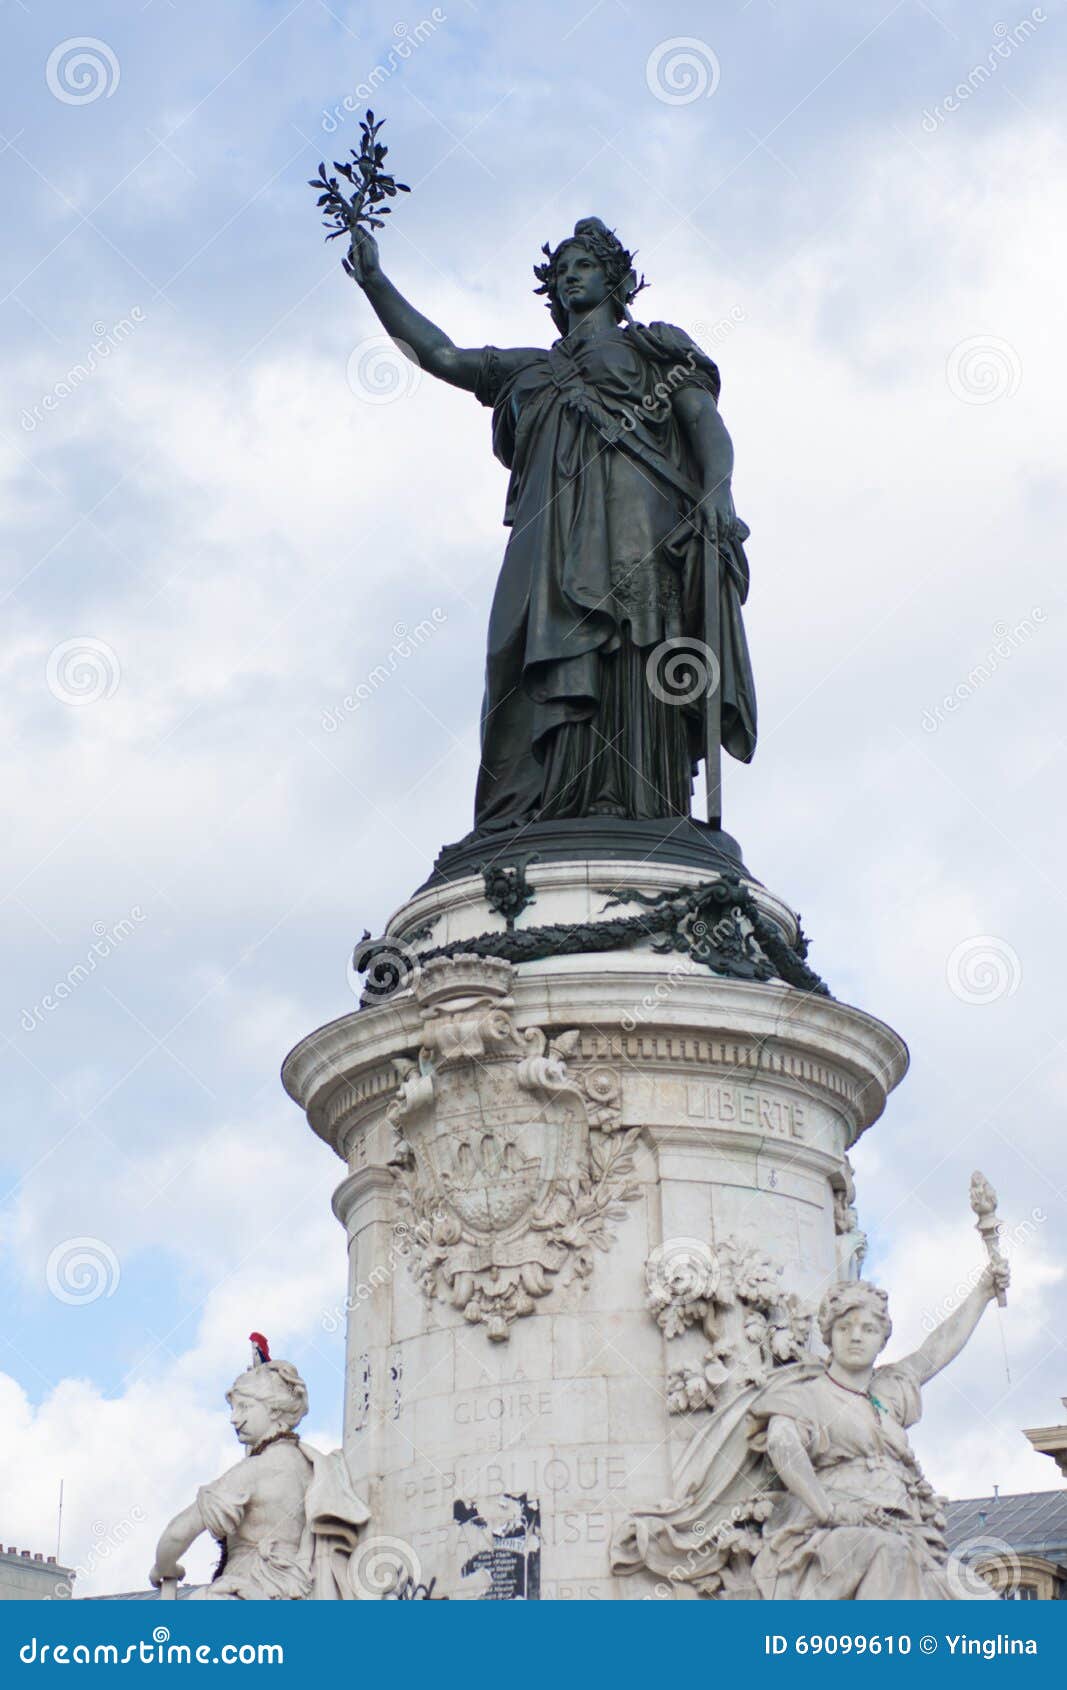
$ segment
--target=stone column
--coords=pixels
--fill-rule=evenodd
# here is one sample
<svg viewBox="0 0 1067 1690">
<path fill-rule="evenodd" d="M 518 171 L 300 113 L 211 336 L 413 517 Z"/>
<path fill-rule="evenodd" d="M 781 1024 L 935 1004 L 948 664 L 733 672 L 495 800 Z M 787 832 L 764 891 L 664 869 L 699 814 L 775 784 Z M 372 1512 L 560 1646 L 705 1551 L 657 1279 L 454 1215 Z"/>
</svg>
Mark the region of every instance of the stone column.
<svg viewBox="0 0 1067 1690">
<path fill-rule="evenodd" d="M 633 1506 L 679 1494 L 688 1442 L 722 1382 L 804 1350 L 807 1311 L 830 1281 L 856 1272 L 862 1242 L 853 1207 L 848 1150 L 877 1117 L 908 1064 L 902 1040 L 873 1016 L 778 978 L 783 956 L 797 957 L 797 920 L 781 901 L 749 882 L 739 905 L 726 898 L 712 934 L 691 903 L 692 870 L 618 863 L 543 863 L 527 874 L 533 900 L 502 901 L 476 876 L 419 894 L 390 921 L 371 970 L 396 990 L 304 1039 L 284 1064 L 284 1085 L 347 1167 L 333 1204 L 348 1237 L 346 1452 L 356 1485 L 372 1505 L 371 1548 L 382 1590 L 450 1597 L 636 1598 L 653 1592 L 651 1575 L 611 1576 L 610 1539 Z"/>
</svg>

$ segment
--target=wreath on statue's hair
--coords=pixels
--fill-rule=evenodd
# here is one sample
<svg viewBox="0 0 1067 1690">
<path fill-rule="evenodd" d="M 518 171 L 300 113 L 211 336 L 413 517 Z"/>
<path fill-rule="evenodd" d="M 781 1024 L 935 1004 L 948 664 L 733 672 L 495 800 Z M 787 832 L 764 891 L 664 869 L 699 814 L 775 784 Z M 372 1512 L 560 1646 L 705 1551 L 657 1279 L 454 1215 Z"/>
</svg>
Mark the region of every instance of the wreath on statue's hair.
<svg viewBox="0 0 1067 1690">
<path fill-rule="evenodd" d="M 558 263 L 561 254 L 567 247 L 577 245 L 583 248 L 604 268 L 620 317 L 636 295 L 649 285 L 643 275 L 639 278 L 633 267 L 634 253 L 625 248 L 615 233 L 598 218 L 592 217 L 578 220 L 572 235 L 566 237 L 553 249 L 547 242 L 541 247 L 547 262 L 534 266 L 534 273 L 540 284 L 534 291 L 536 295 L 547 295 L 546 303 L 558 327 L 567 327 L 560 320 L 561 307 L 557 286 Z"/>
</svg>

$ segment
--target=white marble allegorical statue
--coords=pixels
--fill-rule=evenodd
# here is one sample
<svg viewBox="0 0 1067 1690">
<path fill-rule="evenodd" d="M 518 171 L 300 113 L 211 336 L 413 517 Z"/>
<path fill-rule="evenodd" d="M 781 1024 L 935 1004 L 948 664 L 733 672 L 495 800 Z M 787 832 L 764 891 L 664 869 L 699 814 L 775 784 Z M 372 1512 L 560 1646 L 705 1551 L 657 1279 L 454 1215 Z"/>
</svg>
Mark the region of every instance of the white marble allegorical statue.
<svg viewBox="0 0 1067 1690">
<path fill-rule="evenodd" d="M 283 1600 L 353 1598 L 359 1594 L 349 1576 L 349 1562 L 370 1512 L 353 1489 L 342 1450 L 325 1454 L 300 1440 L 294 1429 L 308 1412 L 306 1384 L 292 1363 L 268 1359 L 240 1374 L 227 1394 L 237 1437 L 247 1450 L 244 1458 L 213 1483 L 201 1487 L 194 1502 L 170 1521 L 159 1540 L 149 1582 L 158 1588 L 164 1580 L 185 1577 L 179 1559 L 202 1532 L 208 1531 L 221 1545 L 220 1563 L 212 1583 L 195 1594 L 206 1599 Z"/>
<path fill-rule="evenodd" d="M 686 1452 L 685 1468 L 695 1476 L 678 1502 L 636 1511 L 616 1535 L 612 1557 L 617 1573 L 647 1569 L 663 1578 L 674 1593 L 731 1599 L 973 1599 L 993 1596 L 991 1589 L 949 1556 L 944 1539 L 943 1504 L 922 1473 L 906 1431 L 921 1418 L 921 1388 L 959 1354 L 989 1301 L 1004 1294 L 1009 1268 L 999 1255 L 984 1271 L 975 1289 L 914 1353 L 891 1365 L 875 1365 L 891 1333 L 886 1294 L 868 1282 L 839 1282 L 824 1296 L 817 1321 L 829 1356 L 778 1367 L 766 1382 L 742 1389 L 705 1423 Z"/>
</svg>

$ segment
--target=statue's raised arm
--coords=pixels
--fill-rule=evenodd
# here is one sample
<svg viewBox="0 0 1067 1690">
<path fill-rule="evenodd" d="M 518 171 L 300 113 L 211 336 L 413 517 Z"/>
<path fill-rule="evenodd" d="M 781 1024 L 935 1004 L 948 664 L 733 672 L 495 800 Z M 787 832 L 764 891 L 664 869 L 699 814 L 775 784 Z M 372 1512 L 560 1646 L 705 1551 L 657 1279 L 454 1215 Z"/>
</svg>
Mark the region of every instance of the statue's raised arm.
<svg viewBox="0 0 1067 1690">
<path fill-rule="evenodd" d="M 408 356 L 412 356 L 422 369 L 454 386 L 475 391 L 484 352 L 458 348 L 442 330 L 413 306 L 385 274 L 381 266 L 378 242 L 365 228 L 357 228 L 353 234 L 348 256 L 348 271 L 366 295 L 384 329 Z"/>
<path fill-rule="evenodd" d="M 907 1433 L 922 1415 L 922 1386 L 961 1352 L 990 1301 L 1004 1297 L 1010 1270 L 979 1218 L 991 1257 L 968 1295 L 914 1352 L 886 1365 L 878 1360 L 892 1333 L 886 1292 L 865 1281 L 840 1281 L 827 1291 L 818 1310 L 818 1326 L 827 1354 L 778 1366 L 764 1383 L 742 1386 L 723 1400 L 713 1419 L 697 1432 L 682 1465 L 695 1476 L 679 1501 L 637 1511 L 617 1532 L 612 1554 L 617 1573 L 646 1568 L 706 1595 L 788 1600 L 985 1599 L 994 1592 L 947 1551 L 943 1501 L 926 1481 Z"/>
</svg>

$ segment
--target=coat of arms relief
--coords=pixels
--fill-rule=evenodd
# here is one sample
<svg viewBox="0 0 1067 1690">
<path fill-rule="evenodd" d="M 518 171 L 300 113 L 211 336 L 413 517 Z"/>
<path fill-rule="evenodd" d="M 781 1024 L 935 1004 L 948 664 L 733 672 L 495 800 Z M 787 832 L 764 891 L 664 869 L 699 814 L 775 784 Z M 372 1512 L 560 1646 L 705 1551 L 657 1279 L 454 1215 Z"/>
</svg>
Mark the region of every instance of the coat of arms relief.
<svg viewBox="0 0 1067 1690">
<path fill-rule="evenodd" d="M 406 1214 L 413 1269 L 428 1299 L 449 1302 L 496 1341 L 508 1340 L 511 1326 L 559 1285 L 591 1275 L 595 1250 L 608 1251 L 614 1239 L 613 1225 L 639 1193 L 633 1170 L 638 1129 L 622 1131 L 618 1074 L 603 1065 L 572 1072 L 568 1065 L 578 1046 L 577 1030 L 552 1037 L 539 1027 L 516 1028 L 512 1015 L 514 968 L 503 959 L 461 956 L 435 959 L 424 966 L 413 986 L 423 1025 L 417 1058 L 395 1062 L 400 1086 L 388 1112 L 395 1134 L 391 1161 Z"/>
</svg>

